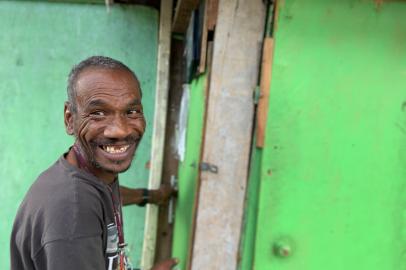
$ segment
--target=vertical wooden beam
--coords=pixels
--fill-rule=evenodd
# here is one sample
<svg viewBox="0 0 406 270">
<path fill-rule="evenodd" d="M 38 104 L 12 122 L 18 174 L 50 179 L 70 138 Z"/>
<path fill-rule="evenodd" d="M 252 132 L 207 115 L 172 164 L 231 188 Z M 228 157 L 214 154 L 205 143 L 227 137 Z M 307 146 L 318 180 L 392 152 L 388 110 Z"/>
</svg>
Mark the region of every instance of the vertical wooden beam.
<svg viewBox="0 0 406 270">
<path fill-rule="evenodd" d="M 271 81 L 272 64 L 273 60 L 274 40 L 272 37 L 266 37 L 264 40 L 263 50 L 262 57 L 262 66 L 260 82 L 260 95 L 258 104 L 257 117 L 257 137 L 256 146 L 262 148 L 264 145 L 265 131 L 268 112 L 269 101 L 269 97 Z"/>
<path fill-rule="evenodd" d="M 207 29 L 210 31 L 214 31 L 217 19 L 218 8 L 219 0 L 209 0 L 208 7 L 207 5 L 208 13 Z"/>
<path fill-rule="evenodd" d="M 215 25 L 217 17 L 218 1 L 219 0 L 206 0 L 204 10 L 203 26 L 202 33 L 201 43 L 200 62 L 198 68 L 198 73 L 204 73 L 206 69 L 206 65 L 208 54 L 208 32 L 214 30 Z"/>
<path fill-rule="evenodd" d="M 179 116 L 182 93 L 183 75 L 183 60 L 184 42 L 181 40 L 172 39 L 171 46 L 170 69 L 170 84 L 168 102 L 167 122 L 165 135 L 164 158 L 162 178 L 162 184 L 170 185 L 171 177 L 178 174 L 178 169 L 179 163 L 176 157 L 177 147 L 176 141 L 177 131 L 177 124 L 179 120 Z M 173 227 L 173 224 L 169 224 L 168 220 L 169 210 L 169 205 L 162 205 L 159 211 L 157 239 L 155 259 L 155 263 L 161 261 L 170 257 L 172 249 Z"/>
<path fill-rule="evenodd" d="M 213 59 L 209 93 L 205 136 L 202 160 L 205 164 L 201 168 L 212 168 L 201 172 L 201 184 L 199 194 L 191 270 L 212 269 L 233 270 L 237 269 L 238 252 L 247 177 L 249 160 L 254 109 L 253 92 L 257 84 L 260 58 L 261 44 L 264 29 L 265 7 L 262 0 L 245 1 L 233 0 L 224 0 L 219 2 L 219 8 L 214 43 Z"/>
<path fill-rule="evenodd" d="M 208 21 L 208 9 L 210 1 L 211 0 L 206 0 L 204 4 L 204 14 L 202 31 L 200 53 L 200 62 L 198 68 L 198 73 L 200 74 L 204 73 L 204 72 L 206 68 L 207 45 L 208 29 L 207 25 Z"/>
<path fill-rule="evenodd" d="M 173 23 L 172 28 L 172 32 L 182 34 L 186 33 L 186 32 L 192 12 L 196 9 L 199 3 L 199 0 L 178 0 L 176 5 Z M 160 1 L 164 1 L 166 0 L 162 0 Z"/>
<path fill-rule="evenodd" d="M 172 0 L 162 0 L 160 11 L 159 36 L 157 72 L 155 110 L 152 139 L 151 166 L 151 172 L 149 178 L 149 188 L 154 189 L 160 187 L 162 173 L 163 161 L 163 155 L 165 136 L 166 117 L 168 100 L 169 78 L 169 66 L 170 48 L 171 28 L 172 6 Z M 146 211 L 144 238 L 144 242 L 141 260 L 141 265 L 142 269 L 149 269 L 153 265 L 154 259 L 157 231 L 158 207 L 154 205 L 148 205 Z"/>
</svg>

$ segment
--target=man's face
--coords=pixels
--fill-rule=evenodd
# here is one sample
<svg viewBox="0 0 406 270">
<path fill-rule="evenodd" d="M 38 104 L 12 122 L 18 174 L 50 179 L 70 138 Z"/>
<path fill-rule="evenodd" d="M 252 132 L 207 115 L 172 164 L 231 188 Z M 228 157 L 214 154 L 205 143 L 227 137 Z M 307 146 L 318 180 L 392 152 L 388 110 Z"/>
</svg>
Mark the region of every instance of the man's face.
<svg viewBox="0 0 406 270">
<path fill-rule="evenodd" d="M 127 70 L 115 69 L 89 68 L 81 72 L 78 78 L 76 86 L 77 101 L 77 112 L 72 115 L 71 120 L 66 115 L 66 108 L 65 111 L 65 118 L 68 125 L 70 120 L 73 127 L 73 132 L 85 157 L 94 168 L 101 173 L 116 174 L 123 172 L 128 169 L 131 163 L 137 147 L 145 131 L 146 124 L 142 109 L 140 88 L 139 84 L 132 75 Z"/>
</svg>

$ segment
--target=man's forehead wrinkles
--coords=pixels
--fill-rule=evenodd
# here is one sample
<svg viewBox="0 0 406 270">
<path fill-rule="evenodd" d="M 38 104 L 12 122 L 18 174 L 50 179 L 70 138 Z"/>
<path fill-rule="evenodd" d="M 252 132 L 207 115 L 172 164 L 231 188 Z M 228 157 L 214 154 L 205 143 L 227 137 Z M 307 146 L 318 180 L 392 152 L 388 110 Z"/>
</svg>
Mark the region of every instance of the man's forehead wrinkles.
<svg viewBox="0 0 406 270">
<path fill-rule="evenodd" d="M 100 107 L 112 105 L 111 103 L 112 99 L 111 98 L 103 97 L 99 97 L 97 98 L 93 98 L 85 100 L 84 105 L 84 106 L 88 108 L 91 107 Z M 129 107 L 133 106 L 142 105 L 141 101 L 139 98 L 135 97 L 131 97 L 127 98 L 128 102 L 124 103 L 125 105 L 123 106 Z"/>
<path fill-rule="evenodd" d="M 119 91 L 122 89 L 110 89 L 99 88 L 90 90 L 86 91 L 83 91 L 78 93 L 78 97 L 85 99 L 95 99 L 100 97 L 101 98 L 119 98 L 136 99 L 132 97 L 134 96 L 135 97 L 136 96 L 136 92 L 127 92 Z"/>
<path fill-rule="evenodd" d="M 93 95 L 97 94 L 116 95 L 125 95 L 130 93 L 124 93 L 123 89 L 124 90 L 128 90 L 127 91 L 136 93 L 139 90 L 135 88 L 123 87 L 119 87 L 115 86 L 115 87 L 98 86 L 94 86 L 90 88 L 86 88 L 84 87 L 78 88 L 78 95 Z"/>
<path fill-rule="evenodd" d="M 103 106 L 107 105 L 105 101 L 101 99 L 91 99 L 93 100 L 89 100 L 85 105 L 88 107 L 94 107 Z"/>
</svg>

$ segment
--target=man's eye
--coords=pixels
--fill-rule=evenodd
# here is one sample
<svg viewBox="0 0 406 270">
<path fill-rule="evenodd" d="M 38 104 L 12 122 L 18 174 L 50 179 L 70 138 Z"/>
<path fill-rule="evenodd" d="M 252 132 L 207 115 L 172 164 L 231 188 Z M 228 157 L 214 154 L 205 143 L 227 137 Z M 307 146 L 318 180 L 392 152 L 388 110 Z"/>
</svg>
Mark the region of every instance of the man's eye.
<svg viewBox="0 0 406 270">
<path fill-rule="evenodd" d="M 129 110 L 127 113 L 130 115 L 137 115 L 142 114 L 142 111 L 138 109 L 131 109 L 133 110 Z"/>
<path fill-rule="evenodd" d="M 91 113 L 90 114 L 90 115 L 95 116 L 105 116 L 105 113 L 102 111 L 96 111 Z"/>
</svg>

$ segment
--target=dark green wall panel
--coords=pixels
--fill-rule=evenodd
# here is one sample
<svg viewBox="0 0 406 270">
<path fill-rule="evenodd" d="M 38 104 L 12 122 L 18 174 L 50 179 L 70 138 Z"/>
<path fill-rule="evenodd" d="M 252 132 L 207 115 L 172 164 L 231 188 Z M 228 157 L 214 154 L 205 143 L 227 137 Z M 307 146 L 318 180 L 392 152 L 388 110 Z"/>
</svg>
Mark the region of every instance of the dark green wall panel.
<svg viewBox="0 0 406 270">
<path fill-rule="evenodd" d="M 66 79 L 72 65 L 88 56 L 101 54 L 117 58 L 127 64 L 138 74 L 143 90 L 143 99 L 148 125 L 148 129 L 136 156 L 134 166 L 121 177 L 123 183 L 130 186 L 146 186 L 149 172 L 145 165 L 150 158 L 150 152 L 155 89 L 158 24 L 158 11 L 140 6 L 126 6 L 114 5 L 108 13 L 104 5 L 69 4 L 40 2 L 0 1 L 0 116 L 0 139 L 2 146 L 0 153 L 1 200 L 3 204 L 0 210 L 0 246 L 6 247 L 6 252 L 0 253 L 0 269 L 9 269 L 9 237 L 13 220 L 17 209 L 25 193 L 38 174 L 52 164 L 68 147 L 73 140 L 65 134 L 63 123 L 63 104 L 66 99 Z M 124 210 L 125 220 L 125 231 L 134 265 L 138 265 L 142 247 L 144 219 L 144 209 L 132 206 Z"/>
</svg>

